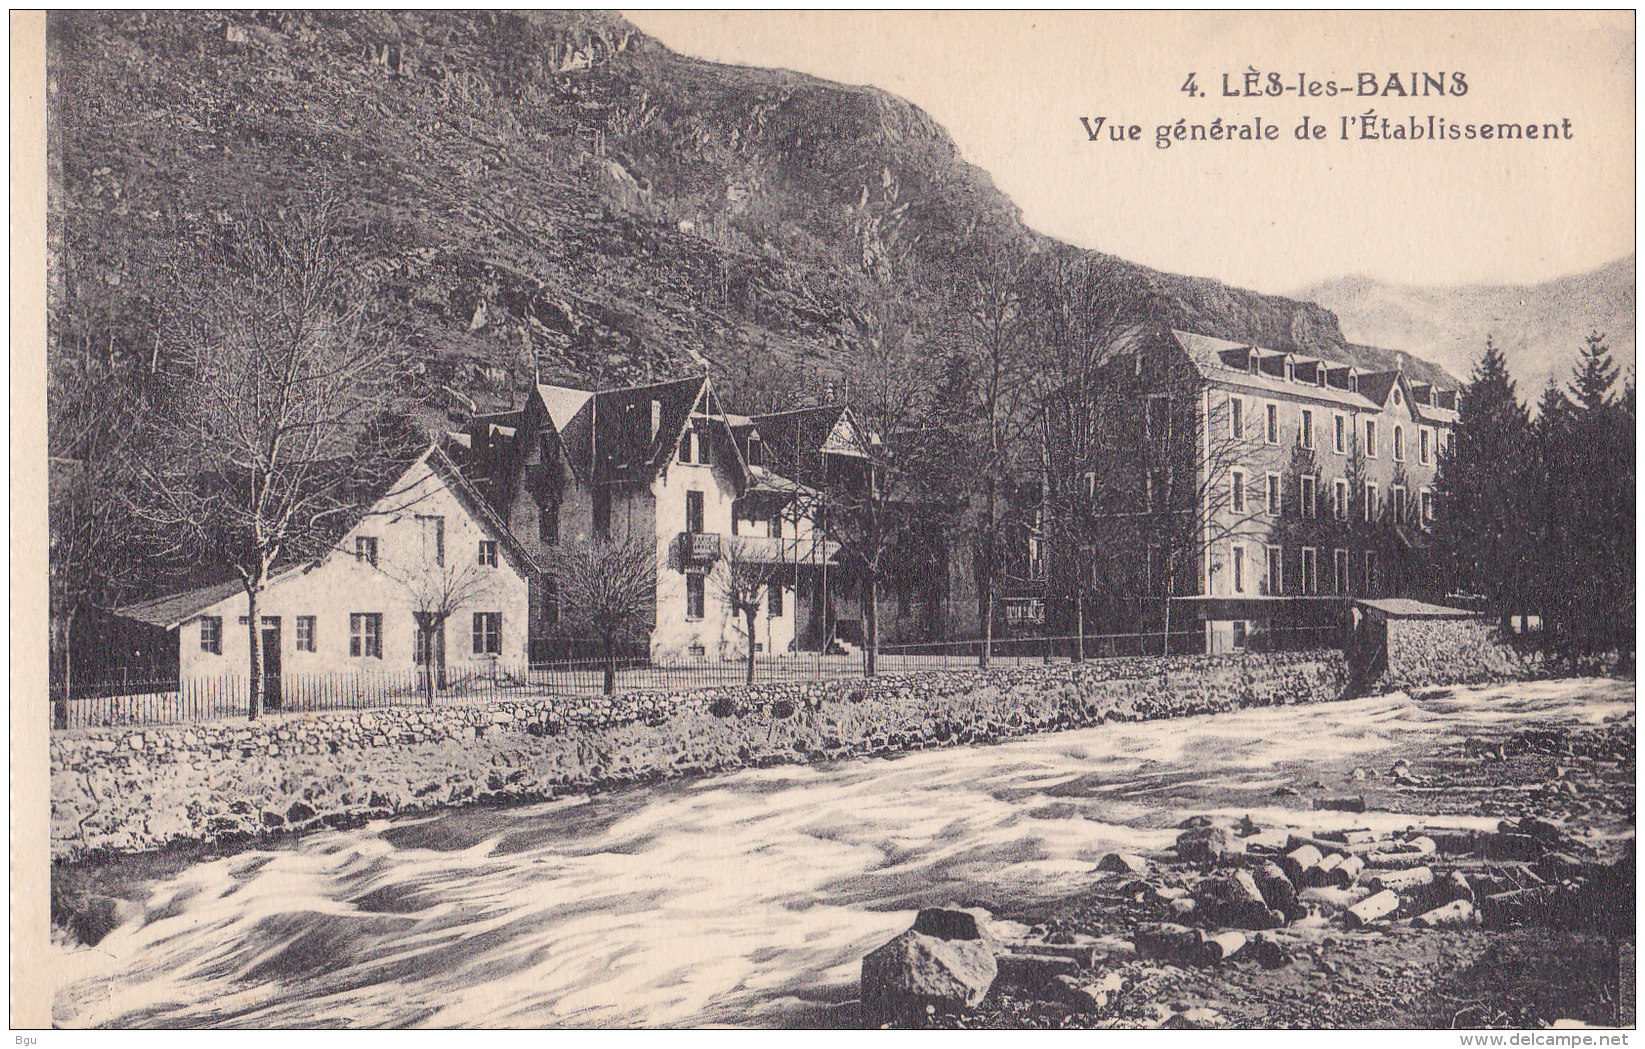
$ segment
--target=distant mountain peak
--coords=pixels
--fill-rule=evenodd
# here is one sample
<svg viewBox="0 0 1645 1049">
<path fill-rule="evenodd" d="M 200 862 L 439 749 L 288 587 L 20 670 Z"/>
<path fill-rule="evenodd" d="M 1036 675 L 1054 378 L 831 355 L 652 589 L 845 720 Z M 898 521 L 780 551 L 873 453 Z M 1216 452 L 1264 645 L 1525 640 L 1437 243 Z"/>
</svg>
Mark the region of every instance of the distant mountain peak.
<svg viewBox="0 0 1645 1049">
<path fill-rule="evenodd" d="M 1501 347 L 1521 394 L 1533 398 L 1551 381 L 1564 387 L 1585 337 L 1593 330 L 1604 334 L 1617 362 L 1627 370 L 1635 364 L 1635 257 L 1632 253 L 1591 270 L 1531 285 L 1493 284 L 1434 286 L 1394 283 L 1357 276 L 1328 281 L 1295 293 L 1296 297 L 1312 301 L 1335 312 L 1345 334 L 1352 339 L 1398 347 L 1432 360 L 1459 377 L 1469 377 L 1483 352 L 1487 335 Z"/>
</svg>

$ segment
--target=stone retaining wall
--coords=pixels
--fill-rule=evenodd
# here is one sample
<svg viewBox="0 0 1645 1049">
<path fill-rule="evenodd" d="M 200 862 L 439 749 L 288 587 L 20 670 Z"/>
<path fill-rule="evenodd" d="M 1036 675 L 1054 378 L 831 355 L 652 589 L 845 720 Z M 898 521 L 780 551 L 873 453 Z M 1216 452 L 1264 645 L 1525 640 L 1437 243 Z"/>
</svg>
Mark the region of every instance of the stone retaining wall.
<svg viewBox="0 0 1645 1049">
<path fill-rule="evenodd" d="M 1386 626 L 1387 669 L 1378 686 L 1388 691 L 1440 685 L 1485 684 L 1524 679 L 1535 674 L 1537 666 L 1501 640 L 1498 627 L 1483 619 L 1391 619 Z"/>
<path fill-rule="evenodd" d="M 990 742 L 1048 730 L 1340 698 L 1348 679 L 1340 652 L 1124 659 L 849 680 L 785 683 L 684 693 L 648 693 L 610 699 L 537 698 L 479 706 L 403 707 L 173 726 L 85 729 L 52 734 L 52 855 L 59 860 L 150 850 L 191 841 L 228 845 L 319 826 L 339 826 L 403 811 L 482 801 L 533 800 L 620 784 L 746 767 L 892 753 L 934 746 Z"/>
</svg>

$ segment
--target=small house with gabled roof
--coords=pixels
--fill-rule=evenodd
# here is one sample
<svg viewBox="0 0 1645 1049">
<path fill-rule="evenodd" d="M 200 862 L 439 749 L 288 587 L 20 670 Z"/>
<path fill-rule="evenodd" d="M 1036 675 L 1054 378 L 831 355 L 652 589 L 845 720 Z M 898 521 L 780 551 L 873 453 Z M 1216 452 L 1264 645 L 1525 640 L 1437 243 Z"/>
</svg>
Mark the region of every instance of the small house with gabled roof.
<svg viewBox="0 0 1645 1049">
<path fill-rule="evenodd" d="M 432 445 L 345 529 L 323 557 L 279 569 L 258 598 L 267 709 L 279 709 L 286 692 L 308 675 L 411 670 L 437 665 L 454 674 L 522 672 L 527 658 L 528 582 L 539 571 L 532 556 L 442 448 Z M 227 581 L 115 609 L 114 615 L 168 637 L 179 680 L 246 675 L 249 659 L 248 599 L 239 581 Z"/>
</svg>

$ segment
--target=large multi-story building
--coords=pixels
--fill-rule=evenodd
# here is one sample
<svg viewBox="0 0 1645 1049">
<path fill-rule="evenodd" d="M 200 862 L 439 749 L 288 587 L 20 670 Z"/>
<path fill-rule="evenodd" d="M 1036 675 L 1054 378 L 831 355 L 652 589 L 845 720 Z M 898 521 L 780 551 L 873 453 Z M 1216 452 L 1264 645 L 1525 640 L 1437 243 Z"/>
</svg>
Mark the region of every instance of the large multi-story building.
<svg viewBox="0 0 1645 1049">
<path fill-rule="evenodd" d="M 1434 481 L 1441 456 L 1450 450 L 1458 391 L 1429 366 L 1420 381 L 1408 376 L 1403 356 L 1392 370 L 1367 371 L 1346 360 L 1288 352 L 1176 330 L 1146 334 L 1106 362 L 1082 388 L 1065 390 L 1047 419 L 1048 579 L 1102 609 L 1100 628 L 1158 629 L 1168 598 L 1173 630 L 1201 631 L 1211 652 L 1244 648 L 1262 635 L 1331 627 L 1348 596 L 1429 595 L 1438 583 L 1426 563 L 1429 528 L 1440 511 Z"/>
<path fill-rule="evenodd" d="M 809 603 L 838 555 L 838 545 L 824 539 L 813 523 L 819 501 L 814 490 L 769 468 L 760 429 L 751 418 L 725 413 L 710 379 L 698 378 L 597 392 L 544 384 L 534 386 L 520 410 L 474 418 L 456 438 L 465 467 L 538 562 L 550 567 L 564 545 L 591 540 L 638 538 L 655 547 L 655 598 L 632 632 L 645 640 L 651 659 L 717 658 L 755 652 L 778 653 L 797 647 L 811 614 Z M 729 558 L 770 566 L 752 639 L 716 572 Z M 534 580 L 531 595 L 531 632 L 534 659 L 554 655 L 554 638 L 567 636 L 549 570 Z"/>
</svg>

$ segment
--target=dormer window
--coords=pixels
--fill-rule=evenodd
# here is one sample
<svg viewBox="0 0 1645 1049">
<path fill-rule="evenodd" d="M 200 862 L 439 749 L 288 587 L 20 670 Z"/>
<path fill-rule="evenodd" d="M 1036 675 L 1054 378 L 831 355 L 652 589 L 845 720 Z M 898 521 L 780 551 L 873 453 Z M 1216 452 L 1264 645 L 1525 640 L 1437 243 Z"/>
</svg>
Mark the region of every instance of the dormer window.
<svg viewBox="0 0 1645 1049">
<path fill-rule="evenodd" d="M 749 466 L 762 466 L 762 442 L 758 436 L 751 433 L 747 440 L 747 453 L 746 458 Z"/>
<path fill-rule="evenodd" d="M 1260 357 L 1253 351 L 1248 357 L 1248 366 L 1250 375 L 1257 375 L 1260 370 Z"/>
<path fill-rule="evenodd" d="M 1287 360 L 1285 363 L 1284 374 L 1285 380 L 1289 382 L 1295 381 L 1295 369 L 1294 362 Z"/>
<path fill-rule="evenodd" d="M 1316 383 L 1319 388 L 1326 388 L 1326 371 L 1323 366 L 1316 366 Z"/>
</svg>

